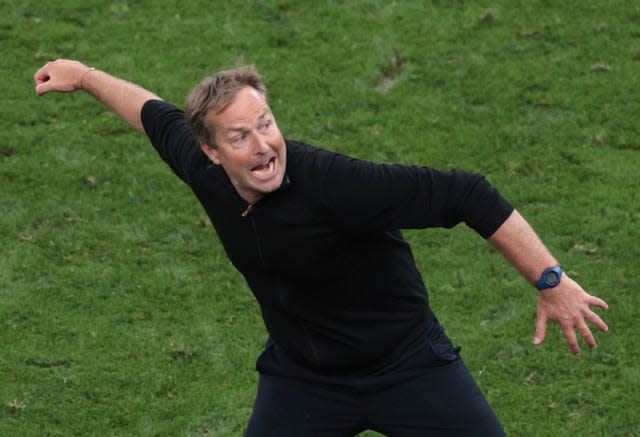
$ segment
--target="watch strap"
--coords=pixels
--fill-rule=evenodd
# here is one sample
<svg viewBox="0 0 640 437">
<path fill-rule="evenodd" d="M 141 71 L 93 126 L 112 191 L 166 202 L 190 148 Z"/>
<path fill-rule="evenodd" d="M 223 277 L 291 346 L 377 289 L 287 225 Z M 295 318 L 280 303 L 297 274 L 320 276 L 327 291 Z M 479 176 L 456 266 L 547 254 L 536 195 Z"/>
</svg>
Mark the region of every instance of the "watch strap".
<svg viewBox="0 0 640 437">
<path fill-rule="evenodd" d="M 538 280 L 535 285 L 538 290 L 540 291 L 557 286 L 560 282 L 561 278 L 563 274 L 563 271 L 560 265 L 558 265 L 545 269 Z"/>
</svg>

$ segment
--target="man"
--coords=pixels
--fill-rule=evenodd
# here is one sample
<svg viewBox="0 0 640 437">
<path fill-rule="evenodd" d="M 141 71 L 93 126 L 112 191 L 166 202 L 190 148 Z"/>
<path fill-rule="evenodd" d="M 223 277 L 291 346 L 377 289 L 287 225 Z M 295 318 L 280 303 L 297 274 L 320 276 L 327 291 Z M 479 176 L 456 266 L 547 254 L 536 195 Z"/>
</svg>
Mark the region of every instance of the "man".
<svg viewBox="0 0 640 437">
<path fill-rule="evenodd" d="M 425 286 L 399 228 L 451 227 L 463 221 L 498 249 L 540 293 L 534 344 L 543 342 L 549 319 L 560 323 L 572 354 L 580 353 L 575 329 L 592 349 L 597 344 L 586 322 L 606 331 L 608 326 L 589 307 L 607 308 L 605 301 L 590 295 L 565 274 L 525 220 L 481 176 L 458 171 L 441 172 L 428 168 L 368 163 L 283 138 L 269 105 L 266 88 L 252 66 L 225 71 L 203 80 L 187 98 L 185 114 L 147 90 L 76 61 L 59 60 L 44 65 L 35 75 L 36 94 L 85 90 L 119 114 L 129 125 L 146 134 L 169 167 L 189 185 L 207 212 L 233 265 L 242 273 L 260 305 L 270 339 L 256 366 L 261 375 L 253 412 L 247 431 L 247 436 L 351 436 L 369 428 L 390 436 L 458 435 L 491 436 L 504 435 L 501 426 L 429 306 Z"/>
</svg>

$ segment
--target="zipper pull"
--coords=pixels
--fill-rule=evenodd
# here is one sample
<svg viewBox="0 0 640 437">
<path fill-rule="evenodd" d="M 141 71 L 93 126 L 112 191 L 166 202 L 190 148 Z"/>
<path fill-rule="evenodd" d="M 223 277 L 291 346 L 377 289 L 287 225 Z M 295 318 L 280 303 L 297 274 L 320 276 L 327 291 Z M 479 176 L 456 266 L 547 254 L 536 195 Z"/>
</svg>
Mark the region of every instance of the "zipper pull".
<svg viewBox="0 0 640 437">
<path fill-rule="evenodd" d="M 254 203 L 252 203 L 248 205 L 247 209 L 243 212 L 241 214 L 242 217 L 247 217 L 251 212 L 253 208 Z"/>
</svg>

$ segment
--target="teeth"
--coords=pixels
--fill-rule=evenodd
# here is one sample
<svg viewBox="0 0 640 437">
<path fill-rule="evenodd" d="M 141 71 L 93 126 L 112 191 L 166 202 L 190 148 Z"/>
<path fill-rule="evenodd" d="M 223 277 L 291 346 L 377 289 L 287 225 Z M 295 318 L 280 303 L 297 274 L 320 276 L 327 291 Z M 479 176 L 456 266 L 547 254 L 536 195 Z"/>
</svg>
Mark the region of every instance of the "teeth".
<svg viewBox="0 0 640 437">
<path fill-rule="evenodd" d="M 254 166 L 253 172 L 257 172 L 264 173 L 273 171 L 274 165 L 274 161 L 275 160 L 271 159 L 267 161 L 255 167 Z"/>
</svg>

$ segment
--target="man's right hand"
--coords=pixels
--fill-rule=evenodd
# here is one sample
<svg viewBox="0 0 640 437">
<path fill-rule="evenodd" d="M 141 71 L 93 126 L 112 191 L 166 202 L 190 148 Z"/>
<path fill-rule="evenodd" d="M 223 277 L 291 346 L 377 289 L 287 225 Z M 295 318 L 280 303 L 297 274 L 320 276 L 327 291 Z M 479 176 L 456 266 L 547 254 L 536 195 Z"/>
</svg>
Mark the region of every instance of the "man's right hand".
<svg viewBox="0 0 640 437">
<path fill-rule="evenodd" d="M 77 61 L 61 59 L 46 64 L 35 73 L 34 80 L 36 85 L 35 89 L 36 95 L 42 95 L 49 92 L 71 92 L 82 89 L 84 76 L 93 69 Z"/>
<path fill-rule="evenodd" d="M 50 92 L 72 92 L 78 90 L 83 90 L 91 95 L 118 114 L 126 122 L 140 132 L 145 133 L 140 116 L 141 110 L 146 101 L 153 99 L 161 100 L 157 95 L 139 86 L 109 74 L 101 70 L 95 70 L 80 62 L 73 60 L 60 59 L 46 64 L 35 73 L 34 77 L 36 94 L 40 96 Z"/>
</svg>

